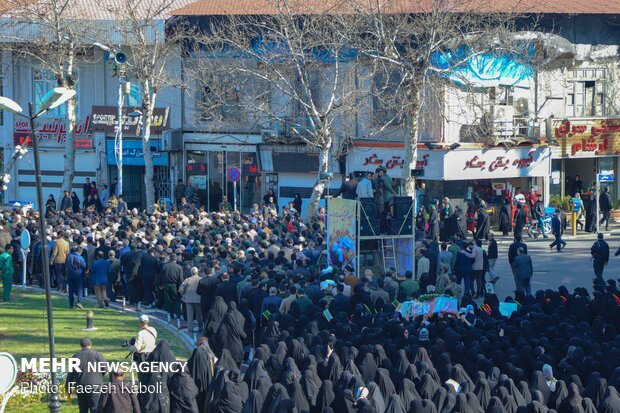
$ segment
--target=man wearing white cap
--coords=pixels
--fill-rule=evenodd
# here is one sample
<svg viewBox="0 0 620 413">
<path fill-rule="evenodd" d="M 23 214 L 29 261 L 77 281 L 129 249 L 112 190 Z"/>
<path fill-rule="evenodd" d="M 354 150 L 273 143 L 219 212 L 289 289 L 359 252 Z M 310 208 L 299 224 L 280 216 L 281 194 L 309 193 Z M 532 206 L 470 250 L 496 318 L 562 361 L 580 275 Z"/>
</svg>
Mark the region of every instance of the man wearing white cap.
<svg viewBox="0 0 620 413">
<path fill-rule="evenodd" d="M 154 350 L 156 346 L 157 332 L 155 328 L 149 326 L 149 317 L 143 314 L 139 316 L 139 320 L 140 330 L 134 339 L 130 340 L 128 349 L 134 352 L 134 360 L 139 361 L 144 361 L 148 355 Z"/>
</svg>

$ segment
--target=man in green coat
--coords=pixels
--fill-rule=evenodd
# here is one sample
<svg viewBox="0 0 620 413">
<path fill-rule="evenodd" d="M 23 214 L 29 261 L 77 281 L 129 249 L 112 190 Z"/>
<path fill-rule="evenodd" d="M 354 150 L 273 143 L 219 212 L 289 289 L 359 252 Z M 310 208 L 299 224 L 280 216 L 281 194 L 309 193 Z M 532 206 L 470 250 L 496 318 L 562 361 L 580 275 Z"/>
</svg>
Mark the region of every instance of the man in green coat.
<svg viewBox="0 0 620 413">
<path fill-rule="evenodd" d="M 6 244 L 5 251 L 0 254 L 0 270 L 2 278 L 3 286 L 3 301 L 7 302 L 10 301 L 10 297 L 12 286 L 14 271 L 12 259 L 13 247 L 11 244 Z"/>
</svg>

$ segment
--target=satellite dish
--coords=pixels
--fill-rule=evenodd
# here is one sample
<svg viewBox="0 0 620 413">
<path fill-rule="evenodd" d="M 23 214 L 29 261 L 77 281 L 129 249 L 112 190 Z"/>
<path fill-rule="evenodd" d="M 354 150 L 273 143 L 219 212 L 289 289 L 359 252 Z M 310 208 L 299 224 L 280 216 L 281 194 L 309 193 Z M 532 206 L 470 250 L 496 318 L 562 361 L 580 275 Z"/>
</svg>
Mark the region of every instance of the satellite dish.
<svg viewBox="0 0 620 413">
<path fill-rule="evenodd" d="M 21 234 L 21 236 L 20 240 L 22 249 L 26 250 L 27 249 L 30 247 L 31 242 L 31 238 L 29 233 L 28 230 L 24 229 Z"/>
</svg>

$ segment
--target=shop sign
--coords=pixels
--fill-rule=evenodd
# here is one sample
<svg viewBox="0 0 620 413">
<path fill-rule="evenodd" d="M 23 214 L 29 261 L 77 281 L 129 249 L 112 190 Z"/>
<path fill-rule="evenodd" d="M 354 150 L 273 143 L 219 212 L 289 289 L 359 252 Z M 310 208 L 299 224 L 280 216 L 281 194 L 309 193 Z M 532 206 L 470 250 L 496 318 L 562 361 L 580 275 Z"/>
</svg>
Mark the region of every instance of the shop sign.
<svg viewBox="0 0 620 413">
<path fill-rule="evenodd" d="M 445 167 L 444 174 L 444 179 L 449 180 L 505 178 L 520 177 L 549 176 L 551 153 L 547 147 L 511 149 L 507 151 L 500 149 L 450 151 L 446 153 L 444 163 Z"/>
<path fill-rule="evenodd" d="M 404 170 L 408 174 L 411 169 L 424 169 L 424 179 L 441 179 L 439 171 L 442 167 L 442 162 L 445 151 L 437 150 L 431 151 L 426 149 L 417 151 L 417 158 L 415 166 L 410 168 L 405 165 L 405 155 L 404 148 L 391 148 L 369 147 L 367 148 L 355 149 L 348 154 L 347 159 L 347 169 L 349 172 L 360 171 L 374 171 L 379 167 L 384 167 L 388 173 L 393 176 L 403 176 Z"/>
<path fill-rule="evenodd" d="M 65 118 L 39 118 L 35 120 L 35 126 L 36 134 L 39 140 L 39 146 L 43 148 L 56 148 L 61 149 L 65 147 L 67 132 L 68 120 Z M 77 149 L 93 149 L 92 133 L 90 129 L 91 125 L 91 117 L 87 116 L 83 121 L 77 122 L 74 128 L 74 147 Z M 13 136 L 15 145 L 25 145 L 32 147 L 30 122 L 27 120 L 19 119 L 14 122 L 14 132 Z"/>
<path fill-rule="evenodd" d="M 205 175 L 189 175 L 188 177 L 188 181 L 189 185 L 190 185 L 197 189 L 203 189 L 203 190 L 207 189 L 207 176 Z"/>
<path fill-rule="evenodd" d="M 141 140 L 123 140 L 123 166 L 145 166 L 143 145 Z M 153 140 L 150 142 L 151 150 L 151 156 L 154 166 L 169 166 L 168 153 L 166 152 L 160 152 L 161 144 L 161 140 Z M 107 140 L 106 143 L 108 165 L 116 165 L 116 159 L 114 151 L 114 140 Z"/>
<path fill-rule="evenodd" d="M 117 107 L 109 106 L 92 106 L 92 130 L 104 132 L 109 135 L 115 134 L 118 120 L 118 111 Z M 150 129 L 152 134 L 161 134 L 164 130 L 168 128 L 168 122 L 169 108 L 154 108 Z M 129 135 L 138 136 L 140 133 L 142 121 L 141 117 L 129 117 L 128 114 L 132 112 L 134 108 L 123 108 L 123 133 Z"/>
<path fill-rule="evenodd" d="M 378 157 L 377 153 L 373 153 L 366 157 L 361 165 L 365 167 L 370 166 L 376 168 L 383 166 L 388 170 L 391 170 L 395 168 L 402 169 L 404 165 L 405 161 L 402 156 L 397 155 L 393 155 L 389 158 L 385 159 L 382 157 Z"/>
<path fill-rule="evenodd" d="M 205 163 L 189 163 L 186 167 L 186 171 L 187 175 L 206 175 L 207 173 L 207 164 Z"/>
<path fill-rule="evenodd" d="M 260 176 L 260 171 L 258 165 L 254 163 L 245 163 L 241 165 L 242 171 L 242 175 L 247 177 L 248 176 L 257 177 L 255 176 Z"/>
<path fill-rule="evenodd" d="M 554 139 L 560 143 L 562 157 L 591 157 L 616 155 L 620 155 L 620 119 L 592 119 L 562 120 L 552 120 L 552 126 Z"/>
</svg>

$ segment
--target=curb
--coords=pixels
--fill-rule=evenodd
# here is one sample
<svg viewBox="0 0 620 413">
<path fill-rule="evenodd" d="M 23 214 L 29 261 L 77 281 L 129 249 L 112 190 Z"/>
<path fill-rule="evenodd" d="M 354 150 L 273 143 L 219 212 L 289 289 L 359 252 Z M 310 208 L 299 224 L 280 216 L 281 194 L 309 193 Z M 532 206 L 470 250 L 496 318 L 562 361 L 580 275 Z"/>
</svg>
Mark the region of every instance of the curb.
<svg viewBox="0 0 620 413">
<path fill-rule="evenodd" d="M 182 344 L 191 352 L 195 347 L 195 343 L 192 336 L 187 333 L 181 331 L 168 323 L 166 319 L 162 319 L 160 316 L 152 314 L 148 314 L 150 320 L 154 321 L 158 326 L 163 328 L 180 339 Z M 126 314 L 133 315 L 137 318 L 142 312 L 129 308 L 124 308 L 119 304 L 111 302 L 109 308 L 113 309 Z M 16 288 L 20 288 L 24 290 L 28 290 L 40 292 L 44 292 L 44 288 L 18 285 Z M 97 305 L 96 301 L 97 300 L 85 295 L 84 300 L 91 304 Z M 66 294 L 55 291 L 51 291 L 52 295 L 62 297 L 66 297 Z"/>
</svg>

